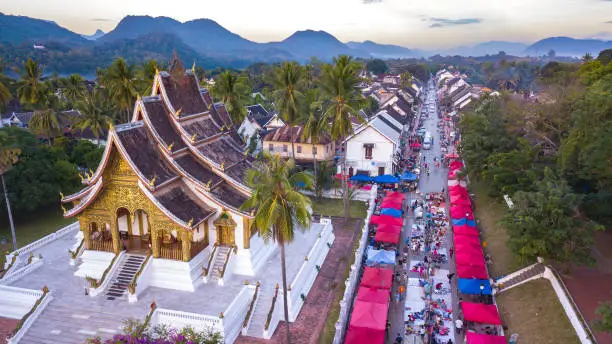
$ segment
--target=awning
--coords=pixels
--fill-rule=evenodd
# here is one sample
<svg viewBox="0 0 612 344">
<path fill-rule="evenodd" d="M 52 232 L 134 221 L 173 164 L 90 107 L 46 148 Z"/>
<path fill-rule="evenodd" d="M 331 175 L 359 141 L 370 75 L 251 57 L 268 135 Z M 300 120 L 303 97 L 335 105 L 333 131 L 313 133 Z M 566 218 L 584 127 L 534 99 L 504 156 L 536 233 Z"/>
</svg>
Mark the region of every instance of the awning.
<svg viewBox="0 0 612 344">
<path fill-rule="evenodd" d="M 461 206 L 470 207 L 471 209 L 471 201 L 468 195 L 462 194 L 452 194 L 451 193 L 450 198 L 451 205 L 457 205 Z"/>
<path fill-rule="evenodd" d="M 467 192 L 467 190 L 464 186 L 457 184 L 450 186 L 448 188 L 449 193 L 462 192 Z"/>
<path fill-rule="evenodd" d="M 373 179 L 370 176 L 362 174 L 358 174 L 353 176 L 349 179 L 352 181 L 369 182 Z"/>
<path fill-rule="evenodd" d="M 486 269 L 486 267 L 482 266 L 456 265 L 456 272 L 459 279 L 487 279 L 488 275 Z"/>
<path fill-rule="evenodd" d="M 401 180 L 406 181 L 415 181 L 419 178 L 418 177 L 416 174 L 406 171 L 400 177 Z"/>
<path fill-rule="evenodd" d="M 402 218 L 397 218 L 387 215 L 372 215 L 370 219 L 370 223 L 373 224 L 380 225 L 385 224 L 402 226 L 403 222 Z"/>
<path fill-rule="evenodd" d="M 472 246 L 474 247 L 468 250 L 471 252 L 476 248 L 480 251 L 482 249 L 480 240 L 478 236 L 468 235 L 459 234 L 455 234 L 453 238 L 453 241 L 455 245 L 464 246 Z M 462 252 L 458 249 L 455 251 L 459 253 Z M 466 228 L 470 228 L 472 227 L 468 227 Z"/>
<path fill-rule="evenodd" d="M 403 201 L 406 197 L 406 196 L 404 193 L 396 191 L 390 191 L 392 192 L 387 192 L 386 196 L 383 199 L 383 200 L 388 199 L 399 199 Z"/>
<path fill-rule="evenodd" d="M 459 170 L 463 168 L 464 166 L 462 162 L 455 160 L 456 161 L 452 161 L 449 165 L 449 169 L 452 170 Z"/>
<path fill-rule="evenodd" d="M 492 291 L 491 286 L 488 280 L 482 279 L 470 279 L 458 278 L 458 288 L 460 292 L 464 294 L 477 295 L 481 294 L 480 286 L 482 285 L 484 287 L 482 291 L 482 295 L 491 295 Z"/>
<path fill-rule="evenodd" d="M 400 233 L 382 232 L 378 231 L 380 232 L 376 232 L 376 236 L 375 234 L 374 240 L 378 242 L 382 242 L 394 244 L 397 244 L 399 241 Z"/>
<path fill-rule="evenodd" d="M 389 215 L 394 217 L 397 218 L 401 218 L 402 214 L 402 211 L 398 209 L 390 208 L 382 208 L 381 210 L 381 214 L 385 215 Z"/>
<path fill-rule="evenodd" d="M 393 269 L 376 268 L 370 267 L 365 267 L 360 284 L 360 286 L 376 288 L 381 289 L 391 289 L 392 285 Z"/>
<path fill-rule="evenodd" d="M 506 338 L 503 336 L 490 335 L 484 334 L 480 334 L 473 332 L 467 332 L 466 336 L 467 340 L 467 344 L 507 344 Z"/>
<path fill-rule="evenodd" d="M 379 183 L 398 183 L 399 181 L 400 180 L 396 177 L 392 175 L 390 175 L 386 174 L 388 175 L 383 175 L 374 177 L 374 182 Z"/>
<path fill-rule="evenodd" d="M 455 205 L 457 206 L 451 206 L 450 210 L 450 214 L 452 219 L 459 219 L 466 218 L 471 219 L 475 218 L 473 216 L 472 209 L 469 207 L 464 206 L 460 205 Z"/>
<path fill-rule="evenodd" d="M 466 225 L 472 227 L 476 227 L 476 223 L 475 220 L 471 219 L 461 218 L 463 219 L 452 219 L 451 221 L 454 227 L 455 226 L 459 226 Z"/>
<path fill-rule="evenodd" d="M 401 226 L 384 224 L 382 225 L 377 226 L 376 231 L 379 232 L 399 233 L 401 232 Z"/>
<path fill-rule="evenodd" d="M 422 145 L 421 144 L 417 142 L 414 142 L 410 144 L 410 147 L 413 148 L 420 148 Z"/>
<path fill-rule="evenodd" d="M 367 257 L 366 264 L 369 266 L 379 264 L 388 264 L 395 265 L 395 251 L 380 250 L 376 250 L 372 248 L 370 248 L 367 253 Z"/>
<path fill-rule="evenodd" d="M 398 199 L 384 199 L 381 203 L 381 208 L 391 208 L 399 210 L 403 209 L 402 208 L 402 201 Z"/>
<path fill-rule="evenodd" d="M 363 287 L 359 287 L 356 299 L 358 301 L 368 302 L 373 303 L 388 304 L 390 300 L 389 301 L 390 294 L 390 290 L 384 289 L 379 289 Z"/>
<path fill-rule="evenodd" d="M 497 306 L 492 304 L 475 303 L 465 302 L 461 302 L 461 307 L 465 321 L 488 324 L 497 325 L 502 325 L 501 319 L 498 312 Z"/>
<path fill-rule="evenodd" d="M 387 320 L 388 310 L 388 304 L 372 303 L 370 302 L 356 301 L 354 305 L 348 330 L 345 339 L 345 343 L 349 344 L 383 344 L 385 339 L 385 328 Z"/>
<path fill-rule="evenodd" d="M 461 252 L 456 252 L 455 257 L 456 264 L 461 265 L 484 266 L 486 266 L 485 262 L 484 257 L 481 250 L 475 250 L 469 251 L 465 250 Z"/>
</svg>

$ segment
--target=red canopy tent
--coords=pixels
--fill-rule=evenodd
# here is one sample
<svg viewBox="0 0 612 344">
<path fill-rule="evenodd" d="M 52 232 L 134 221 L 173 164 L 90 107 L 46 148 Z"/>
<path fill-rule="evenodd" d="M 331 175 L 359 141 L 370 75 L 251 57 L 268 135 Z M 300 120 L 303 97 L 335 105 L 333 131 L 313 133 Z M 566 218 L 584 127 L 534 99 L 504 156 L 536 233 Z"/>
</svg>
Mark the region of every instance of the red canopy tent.
<svg viewBox="0 0 612 344">
<path fill-rule="evenodd" d="M 471 220 L 474 219 L 473 213 L 471 208 L 466 206 L 457 205 L 455 206 L 451 206 L 450 209 L 450 214 L 452 219 L 459 219 L 466 218 L 466 217 Z"/>
<path fill-rule="evenodd" d="M 473 278 L 478 279 L 488 279 L 488 275 L 485 267 L 481 266 L 461 265 L 457 264 L 456 269 L 457 276 L 460 278 L 471 279 Z"/>
<path fill-rule="evenodd" d="M 458 170 L 463 168 L 464 166 L 465 165 L 461 162 L 456 160 L 454 161 L 452 161 L 449 165 L 449 169 L 452 170 Z"/>
<path fill-rule="evenodd" d="M 377 231 L 374 240 L 378 242 L 384 242 L 393 244 L 397 244 L 399 241 L 400 234 L 391 232 Z"/>
<path fill-rule="evenodd" d="M 462 225 L 458 226 L 453 226 L 453 231 L 455 235 L 461 235 L 468 236 L 479 237 L 479 233 L 477 229 L 475 227 L 471 227 L 466 225 Z"/>
<path fill-rule="evenodd" d="M 393 273 L 393 269 L 375 268 L 369 267 L 365 267 L 361 281 L 360 286 L 364 287 L 368 287 L 382 289 L 391 289 Z"/>
<path fill-rule="evenodd" d="M 448 175 L 448 179 L 451 180 L 457 179 L 457 175 L 456 171 L 451 171 L 453 170 L 449 171 Z"/>
<path fill-rule="evenodd" d="M 450 192 L 448 193 L 459 192 L 467 192 L 467 189 L 465 187 L 458 184 L 457 185 L 449 186 L 448 191 Z"/>
<path fill-rule="evenodd" d="M 403 222 L 402 218 L 396 218 L 390 215 L 372 215 L 370 219 L 370 223 L 373 224 L 379 225 L 386 224 L 393 225 L 402 226 Z"/>
<path fill-rule="evenodd" d="M 383 199 L 383 200 L 381 203 L 381 208 L 391 208 L 399 210 L 403 209 L 402 208 L 402 201 L 391 199 Z"/>
<path fill-rule="evenodd" d="M 451 206 L 452 205 L 460 205 L 468 207 L 472 208 L 471 207 L 471 201 L 468 195 L 450 195 Z"/>
<path fill-rule="evenodd" d="M 410 148 L 421 148 L 422 145 L 421 144 L 417 142 L 414 142 L 410 144 Z"/>
<path fill-rule="evenodd" d="M 383 225 L 379 225 L 376 229 L 377 232 L 383 232 L 394 233 L 398 233 L 398 235 L 401 231 L 401 226 L 400 226 L 384 224 Z"/>
<path fill-rule="evenodd" d="M 457 245 L 470 246 L 474 246 L 480 248 L 481 246 L 480 240 L 478 236 L 467 235 L 461 234 L 455 234 L 453 238 L 454 244 Z M 459 252 L 459 250 L 456 251 Z"/>
<path fill-rule="evenodd" d="M 457 265 L 480 266 L 486 266 L 483 254 L 481 250 L 479 252 L 478 250 L 466 251 L 465 249 L 461 252 L 457 252 L 455 256 L 455 260 Z"/>
<path fill-rule="evenodd" d="M 467 338 L 467 344 L 506 344 L 507 342 L 504 336 L 497 336 L 484 334 L 480 334 L 472 332 L 467 332 L 466 336 Z"/>
<path fill-rule="evenodd" d="M 445 157 L 451 159 L 458 159 L 459 157 L 459 155 L 455 152 L 451 152 L 453 153 L 446 154 Z"/>
<path fill-rule="evenodd" d="M 500 325 L 502 324 L 501 319 L 498 312 L 497 306 L 493 304 L 474 303 L 463 301 L 461 303 L 461 307 L 465 320 L 468 321 L 487 324 Z"/>
<path fill-rule="evenodd" d="M 349 344 L 367 344 L 371 343 L 378 344 L 383 344 L 385 339 L 385 329 L 388 312 L 388 303 L 383 304 L 366 302 L 357 300 L 354 305 L 348 330 L 345 339 L 345 343 Z"/>
<path fill-rule="evenodd" d="M 405 194 L 397 191 L 393 191 L 395 192 L 387 192 L 387 194 L 384 198 L 383 200 L 388 199 L 399 199 L 403 200 L 406 198 Z"/>
<path fill-rule="evenodd" d="M 359 287 L 356 300 L 360 301 L 373 303 L 388 304 L 390 299 L 390 290 L 384 289 L 379 289 L 364 287 Z"/>
</svg>

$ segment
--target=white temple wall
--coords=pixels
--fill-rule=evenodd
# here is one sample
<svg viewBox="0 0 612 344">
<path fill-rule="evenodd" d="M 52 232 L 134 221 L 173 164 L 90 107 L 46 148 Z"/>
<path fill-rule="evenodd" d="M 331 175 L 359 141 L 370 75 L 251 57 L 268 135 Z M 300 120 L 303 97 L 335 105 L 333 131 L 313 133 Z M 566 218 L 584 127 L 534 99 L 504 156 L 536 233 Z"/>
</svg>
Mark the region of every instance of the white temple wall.
<svg viewBox="0 0 612 344">
<path fill-rule="evenodd" d="M 127 215 L 123 215 L 118 218 L 118 224 L 119 232 L 128 232 L 128 217 Z"/>
<path fill-rule="evenodd" d="M 205 234 L 205 227 L 204 222 L 199 225 L 198 225 L 197 229 L 193 231 L 193 239 L 192 241 L 196 242 L 204 240 Z"/>
</svg>

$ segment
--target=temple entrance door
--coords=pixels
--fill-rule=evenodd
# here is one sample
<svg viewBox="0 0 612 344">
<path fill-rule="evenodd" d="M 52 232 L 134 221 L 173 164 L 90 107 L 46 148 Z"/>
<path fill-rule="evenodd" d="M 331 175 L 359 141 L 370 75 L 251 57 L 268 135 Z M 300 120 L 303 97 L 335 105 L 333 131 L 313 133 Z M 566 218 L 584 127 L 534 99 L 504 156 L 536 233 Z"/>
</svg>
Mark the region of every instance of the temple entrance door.
<svg viewBox="0 0 612 344">
<path fill-rule="evenodd" d="M 228 213 L 224 211 L 213 223 L 215 225 L 217 234 L 217 245 L 225 246 L 229 246 L 231 247 L 235 246 L 235 232 L 236 224 Z"/>
</svg>

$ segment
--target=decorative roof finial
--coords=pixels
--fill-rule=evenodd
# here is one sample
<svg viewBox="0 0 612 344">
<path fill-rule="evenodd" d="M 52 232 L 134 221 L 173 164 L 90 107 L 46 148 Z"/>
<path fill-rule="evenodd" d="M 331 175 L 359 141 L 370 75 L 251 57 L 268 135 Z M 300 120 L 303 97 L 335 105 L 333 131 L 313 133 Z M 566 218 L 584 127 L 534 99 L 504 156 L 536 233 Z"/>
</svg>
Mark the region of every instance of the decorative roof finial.
<svg viewBox="0 0 612 344">
<path fill-rule="evenodd" d="M 179 117 L 182 111 L 182 108 L 178 109 L 175 113 L 175 116 L 178 117 Z"/>
<path fill-rule="evenodd" d="M 159 70 L 157 66 L 155 66 L 155 75 L 158 75 L 159 74 Z"/>
<path fill-rule="evenodd" d="M 187 227 L 191 228 L 193 224 L 194 220 L 192 217 L 188 222 L 187 225 Z"/>
<path fill-rule="evenodd" d="M 168 150 L 168 151 L 172 152 L 173 146 L 174 146 L 174 142 L 173 142 L 169 144 L 167 148 Z"/>
<path fill-rule="evenodd" d="M 64 200 L 64 195 L 60 190 L 59 194 L 62 200 L 63 198 Z"/>
<path fill-rule="evenodd" d="M 110 122 L 109 123 L 109 130 L 114 131 L 114 127 L 115 127 L 112 121 Z"/>
<path fill-rule="evenodd" d="M 150 180 L 149 185 L 150 187 L 154 187 L 155 186 L 155 182 L 156 182 L 157 177 L 156 175 Z"/>
<path fill-rule="evenodd" d="M 195 74 L 196 63 L 195 59 L 194 61 L 191 69 L 193 73 L 194 72 Z"/>
<path fill-rule="evenodd" d="M 212 179 L 208 179 L 210 180 L 206 183 L 206 188 L 210 189 L 210 187 L 212 183 Z"/>
<path fill-rule="evenodd" d="M 63 214 L 66 214 L 67 210 L 66 209 L 62 204 L 61 207 L 61 208 L 63 212 Z"/>
<path fill-rule="evenodd" d="M 196 141 L 197 134 L 194 133 L 190 138 L 191 143 L 195 143 Z"/>
<path fill-rule="evenodd" d="M 220 165 L 220 169 L 223 171 L 224 171 L 224 167 L 225 161 L 222 161 Z"/>
<path fill-rule="evenodd" d="M 140 93 L 137 93 L 137 101 L 141 101 L 142 99 Z"/>
</svg>

